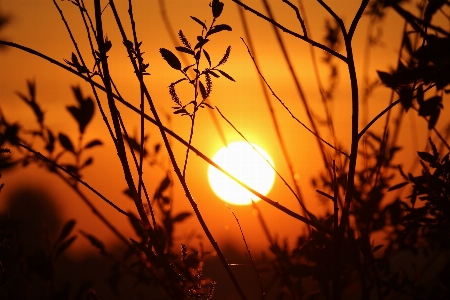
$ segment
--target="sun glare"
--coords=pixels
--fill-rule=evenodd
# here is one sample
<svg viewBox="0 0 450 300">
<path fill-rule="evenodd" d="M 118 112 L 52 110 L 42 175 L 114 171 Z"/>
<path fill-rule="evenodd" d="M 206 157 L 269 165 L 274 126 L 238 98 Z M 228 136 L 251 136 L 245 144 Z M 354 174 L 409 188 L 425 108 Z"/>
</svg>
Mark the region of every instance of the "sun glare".
<svg viewBox="0 0 450 300">
<path fill-rule="evenodd" d="M 273 162 L 269 155 L 259 146 L 252 144 L 254 148 L 258 150 L 257 152 L 246 142 L 234 142 L 225 147 L 221 148 L 215 155 L 212 160 L 231 174 L 261 194 L 266 195 L 272 187 L 275 177 L 275 173 L 271 166 L 266 162 L 268 161 L 273 167 Z M 251 204 L 251 201 L 257 201 L 261 199 L 247 190 L 223 173 L 210 165 L 208 171 L 208 178 L 211 187 L 217 196 L 228 203 L 238 205 L 246 205 Z"/>
</svg>

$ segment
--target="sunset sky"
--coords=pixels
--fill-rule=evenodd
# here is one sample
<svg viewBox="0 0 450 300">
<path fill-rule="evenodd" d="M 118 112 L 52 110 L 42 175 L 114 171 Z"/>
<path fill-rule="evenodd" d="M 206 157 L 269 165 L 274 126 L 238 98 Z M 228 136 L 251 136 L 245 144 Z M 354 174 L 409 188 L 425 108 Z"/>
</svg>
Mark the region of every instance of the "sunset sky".
<svg viewBox="0 0 450 300">
<path fill-rule="evenodd" d="M 225 8 L 217 23 L 230 25 L 233 30 L 217 33 L 205 47 L 211 56 L 213 64 L 221 59 L 228 45 L 232 47 L 230 58 L 222 69 L 232 76 L 236 83 L 223 78 L 213 78 L 213 88 L 210 100 L 251 142 L 260 146 L 271 156 L 278 171 L 292 184 L 286 163 L 281 152 L 255 67 L 241 39 L 245 37 L 237 6 L 233 1 L 224 0 Z M 16 92 L 27 93 L 26 80 L 35 80 L 37 88 L 37 99 L 45 113 L 46 124 L 57 132 L 67 133 L 75 142 L 78 138 L 77 125 L 65 107 L 75 103 L 70 86 L 80 86 L 84 95 L 93 96 L 90 86 L 80 78 L 42 59 L 17 49 L 5 48 L 0 53 L 0 106 L 8 121 L 17 121 L 27 128 L 36 128 L 35 118 L 29 108 L 17 97 Z M 181 78 L 180 73 L 171 68 L 161 57 L 158 49 L 166 48 L 178 54 L 170 37 L 181 29 L 193 45 L 202 28 L 189 17 L 194 16 L 210 24 L 212 18 L 208 0 L 166 0 L 166 11 L 174 32 L 169 34 L 162 20 L 160 1 L 134 1 L 133 3 L 138 35 L 146 62 L 150 64 L 146 82 L 164 124 L 185 139 L 189 138 L 190 118 L 172 114 L 173 103 L 168 91 L 169 84 Z M 52 1 L 4 0 L 0 2 L 0 10 L 10 18 L 10 22 L 0 34 L 1 39 L 27 46 L 59 61 L 70 60 L 74 47 L 59 14 Z M 35 166 L 4 173 L 2 179 L 7 185 L 0 198 L 6 199 L 14 189 L 24 185 L 43 188 L 53 197 L 65 220 L 73 218 L 78 221 L 78 228 L 91 232 L 111 246 L 118 241 L 78 198 L 72 191 L 53 175 Z M 284 139 L 298 176 L 307 207 L 320 216 L 326 211 L 323 199 L 311 187 L 311 178 L 322 173 L 323 164 L 315 138 L 291 117 L 275 98 L 271 97 Z M 304 107 L 299 98 L 271 26 L 247 11 L 246 17 L 261 70 L 269 84 L 297 118 L 309 126 Z M 115 149 L 100 115 L 97 110 L 93 121 L 87 128 L 84 142 L 99 137 L 105 144 L 86 153 L 94 155 L 94 164 L 83 172 L 83 178 L 104 195 L 126 211 L 136 212 L 134 205 L 123 193 L 126 186 Z M 190 189 L 210 229 L 221 245 L 232 244 L 239 250 L 245 249 L 237 223 L 227 207 L 212 191 L 207 180 L 208 164 L 191 152 L 186 175 Z M 104 30 L 113 46 L 108 54 L 114 80 L 124 99 L 139 107 L 139 86 L 134 75 L 110 9 L 104 11 Z M 323 120 L 324 114 L 314 73 L 308 44 L 287 35 L 282 35 L 308 101 L 316 115 Z M 404 22 L 390 10 L 383 23 L 381 44 L 372 49 L 369 70 L 370 81 L 376 79 L 376 70 L 388 71 L 397 60 Z M 337 139 L 346 152 L 350 150 L 350 89 L 346 66 L 335 59 L 339 69 L 340 78 L 331 108 L 335 123 Z M 399 142 L 404 147 L 397 160 L 408 171 L 416 151 L 424 151 L 427 141 L 426 122 L 411 111 L 405 118 Z M 198 112 L 192 144 L 210 158 L 224 145 L 209 111 L 205 109 Z M 299 221 L 287 216 L 261 201 L 258 205 L 273 235 L 281 239 L 287 238 L 292 246 L 298 236 L 306 227 Z M 254 210 L 251 206 L 229 206 L 238 218 L 251 249 L 260 254 L 268 245 Z M 68 21 L 88 66 L 94 65 L 79 10 L 68 1 L 56 0 Z M 303 0 L 312 38 L 323 43 L 325 18 L 331 19 L 316 1 Z M 165 176 L 165 171 L 172 170 L 165 149 L 157 157 L 163 168 L 145 163 L 144 178 L 151 195 Z M 134 235 L 126 217 L 119 214 L 86 189 L 86 194 L 126 236 Z M 276 178 L 275 183 L 268 197 L 296 212 L 301 213 L 298 203 L 280 179 Z M 293 11 L 280 1 L 270 1 L 276 18 L 284 26 L 300 33 L 301 29 Z M 357 71 L 362 73 L 368 19 L 363 17 L 354 39 L 354 49 Z M 369 121 L 389 104 L 390 91 L 380 85 L 369 100 L 368 115 Z M 327 1 L 348 27 L 358 7 L 358 1 L 334 1 Z M 193 232 L 202 236 L 202 242 L 208 243 L 194 216 L 175 229 L 180 244 Z M 175 180 L 173 208 L 175 212 L 192 211 L 176 177 L 172 174 Z M 129 133 L 136 135 L 139 131 L 139 117 L 120 104 L 119 106 Z M 243 140 L 220 116 L 214 111 L 228 142 Z M 162 140 L 156 127 L 148 122 L 145 130 L 150 136 L 146 145 L 151 149 Z M 127 12 L 127 1 L 115 1 L 128 35 L 131 33 Z M 323 51 L 315 49 L 322 80 L 326 86 L 329 71 L 322 61 Z M 178 163 L 182 168 L 186 148 L 174 140 L 173 147 Z M 448 125 L 449 111 L 444 110 L 436 128 L 441 129 Z M 261 0 L 243 1 L 256 9 L 265 13 Z M 180 90 L 179 95 L 182 103 L 189 103 L 191 90 Z M 91 250 L 85 248 L 86 242 L 79 239 L 72 250 L 80 252 Z M 332 143 L 333 138 L 325 126 L 320 126 L 322 137 Z M 380 132 L 384 117 L 374 128 Z M 106 96 L 100 92 L 102 102 L 106 106 Z M 93 7 L 87 6 L 93 19 Z M 36 150 L 42 151 L 42 145 L 36 144 Z M 4 209 L 4 201 L 0 201 L 0 209 Z M 338 52 L 345 54 L 345 50 L 341 47 Z M 334 155 L 332 149 L 327 149 L 330 155 Z"/>
</svg>

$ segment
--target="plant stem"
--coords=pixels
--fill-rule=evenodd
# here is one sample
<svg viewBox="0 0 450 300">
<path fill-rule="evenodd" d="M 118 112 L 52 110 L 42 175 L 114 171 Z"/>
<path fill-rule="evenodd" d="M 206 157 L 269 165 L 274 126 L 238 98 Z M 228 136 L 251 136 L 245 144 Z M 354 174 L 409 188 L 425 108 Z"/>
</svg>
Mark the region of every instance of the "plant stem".
<svg viewBox="0 0 450 300">
<path fill-rule="evenodd" d="M 265 86 L 264 81 L 259 75 L 259 79 L 262 91 L 263 91 L 265 100 L 268 107 L 272 122 L 277 136 L 278 142 L 282 151 L 283 155 L 291 175 L 291 179 L 294 184 L 296 191 L 294 192 L 288 183 L 279 175 L 285 183 L 289 189 L 293 192 L 303 210 L 304 214 L 307 215 L 307 210 L 304 204 L 303 197 L 298 180 L 295 175 L 296 173 L 285 143 L 284 141 L 278 121 L 275 115 L 274 109 L 272 104 L 266 87 Z M 259 69 L 257 60 L 247 22 L 245 18 L 244 9 L 239 6 L 238 9 L 241 21 L 243 25 L 245 36 L 248 43 L 249 50 L 253 55 L 253 60 L 256 67 L 257 73 Z"/>
<path fill-rule="evenodd" d="M 122 134 L 118 118 L 119 112 L 115 104 L 111 84 L 111 80 L 105 48 L 102 19 L 102 14 L 100 4 L 100 0 L 94 0 L 95 14 L 97 34 L 96 38 L 98 46 L 103 74 L 103 81 L 105 88 L 114 129 L 117 143 L 116 146 L 117 151 L 122 167 L 126 181 L 141 219 L 144 225 L 146 229 L 150 224 L 141 201 L 138 197 L 138 195 L 129 166 L 124 145 Z"/>
<path fill-rule="evenodd" d="M 144 118 L 174 138 L 192 151 L 197 155 L 208 163 L 216 168 L 232 179 L 267 203 L 284 212 L 288 215 L 318 229 L 331 235 L 332 232 L 321 226 L 318 226 L 307 219 L 303 217 L 283 206 L 276 201 L 272 200 L 252 189 L 248 186 L 241 182 L 215 163 L 200 151 L 191 145 L 177 134 L 154 119 L 144 113 Z M 99 89 L 106 92 L 105 88 L 90 78 L 63 64 L 39 52 L 24 46 L 11 42 L 0 40 L 0 44 L 6 45 L 12 47 L 22 50 L 42 58 L 60 67 L 92 84 Z M 126 107 L 139 115 L 141 114 L 140 110 L 121 97 L 113 94 L 114 98 Z M 147 94 L 149 91 L 144 90 Z M 172 160 L 175 157 L 171 157 Z M 172 155 L 173 151 L 171 151 Z"/>
<path fill-rule="evenodd" d="M 304 41 L 309 43 L 315 47 L 319 48 L 329 53 L 345 62 L 347 58 L 341 54 L 329 48 L 322 44 L 310 39 L 309 38 L 292 31 L 283 26 L 274 20 L 268 17 L 248 6 L 238 0 L 231 0 L 236 3 L 245 9 L 251 12 L 261 18 L 274 25 L 280 29 L 284 32 L 296 37 Z"/>
<path fill-rule="evenodd" d="M 188 187 L 185 179 L 177 163 L 163 126 L 151 97 L 144 83 L 143 84 L 143 90 L 155 119 L 157 125 L 159 129 L 170 158 L 172 165 L 186 195 L 203 230 L 215 250 L 238 293 L 242 299 L 247 299 L 239 284 L 226 259 L 206 224 L 194 199 Z M 122 36 L 124 42 L 127 40 L 125 32 L 123 28 L 119 17 L 113 0 L 110 0 L 109 3 Z M 139 70 L 135 63 L 131 58 L 129 48 L 127 50 L 136 74 Z"/>
</svg>

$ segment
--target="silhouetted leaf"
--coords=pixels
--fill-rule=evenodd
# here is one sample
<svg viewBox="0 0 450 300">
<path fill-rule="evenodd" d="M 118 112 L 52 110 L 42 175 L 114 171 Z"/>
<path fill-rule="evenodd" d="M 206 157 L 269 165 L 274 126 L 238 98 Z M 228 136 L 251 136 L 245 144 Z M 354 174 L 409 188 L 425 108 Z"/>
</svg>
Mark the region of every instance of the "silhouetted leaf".
<svg viewBox="0 0 450 300">
<path fill-rule="evenodd" d="M 193 20 L 200 24 L 206 31 L 207 29 L 207 28 L 204 22 L 203 22 L 197 18 L 193 16 L 190 16 Z"/>
<path fill-rule="evenodd" d="M 405 31 L 403 35 L 403 44 L 410 55 L 411 53 L 412 55 L 413 51 L 412 45 L 407 32 Z"/>
<path fill-rule="evenodd" d="M 188 114 L 187 110 L 183 108 L 181 109 L 176 110 L 172 113 L 177 114 Z"/>
<path fill-rule="evenodd" d="M 166 176 L 160 184 L 160 185 L 156 191 L 154 197 L 154 199 L 158 199 L 162 197 L 162 193 L 168 188 L 171 182 L 170 177 L 168 176 Z"/>
<path fill-rule="evenodd" d="M 107 35 L 105 38 L 104 45 L 104 51 L 105 53 L 109 51 L 112 47 L 112 42 L 108 39 Z"/>
<path fill-rule="evenodd" d="M 164 204 L 170 204 L 171 201 L 169 197 L 163 196 L 162 195 L 161 200 L 162 200 Z"/>
<path fill-rule="evenodd" d="M 330 195 L 322 191 L 318 190 L 316 190 L 316 192 L 323 196 L 324 196 L 329 199 L 333 201 L 334 201 L 334 200 L 333 196 Z"/>
<path fill-rule="evenodd" d="M 103 145 L 103 144 L 100 140 L 96 139 L 94 139 L 84 146 L 85 149 L 91 148 L 97 146 Z"/>
<path fill-rule="evenodd" d="M 195 54 L 194 51 L 188 48 L 179 46 L 180 47 L 175 47 L 176 49 L 177 50 L 181 52 L 187 53 L 193 55 Z"/>
<path fill-rule="evenodd" d="M 72 87 L 72 90 L 77 101 L 79 105 L 78 107 L 74 106 L 68 106 L 67 108 L 71 114 L 75 119 L 79 126 L 80 133 L 83 134 L 87 126 L 92 119 L 95 109 L 94 101 L 89 97 L 84 98 L 81 91 L 80 87 Z"/>
<path fill-rule="evenodd" d="M 190 212 L 182 212 L 180 213 L 173 218 L 172 220 L 174 223 L 179 222 L 181 222 L 188 217 L 192 215 L 191 214 Z"/>
<path fill-rule="evenodd" d="M 128 135 L 128 139 L 127 137 L 124 133 L 123 135 L 125 141 L 126 140 L 130 148 L 140 154 L 141 154 L 141 143 L 139 139 L 138 141 L 138 138 Z M 143 156 L 145 157 L 148 155 L 148 151 L 147 151 L 144 146 Z M 144 142 L 148 139 L 148 135 L 145 135 L 144 138 Z"/>
<path fill-rule="evenodd" d="M 223 10 L 224 4 L 218 0 L 213 0 L 211 4 L 213 17 L 216 18 L 218 18 L 221 14 Z"/>
<path fill-rule="evenodd" d="M 124 41 L 123 42 L 123 43 L 127 49 L 133 49 L 134 45 L 133 42 L 129 41 L 130 40 L 126 40 Z"/>
<path fill-rule="evenodd" d="M 434 112 L 430 117 L 428 121 L 428 130 L 430 130 L 434 128 L 438 120 L 440 114 L 440 110 L 438 110 Z"/>
<path fill-rule="evenodd" d="M 223 75 L 223 76 L 232 81 L 235 81 L 232 77 L 225 72 L 221 70 L 217 69 L 215 70 L 217 71 Z"/>
<path fill-rule="evenodd" d="M 133 195 L 130 189 L 128 187 L 127 189 L 122 192 L 129 197 L 133 200 L 134 200 Z"/>
<path fill-rule="evenodd" d="M 202 97 L 203 100 L 207 98 L 208 96 L 205 88 L 202 82 L 200 80 L 199 83 L 199 87 Z"/>
<path fill-rule="evenodd" d="M 19 92 L 16 92 L 16 96 L 17 95 L 31 108 L 37 119 L 38 123 L 42 125 L 43 124 L 44 114 L 40 108 L 36 101 L 36 91 L 35 82 L 30 80 L 27 81 L 27 82 L 29 94 L 29 98 Z"/>
<path fill-rule="evenodd" d="M 383 245 L 382 244 L 375 246 L 372 250 L 372 252 L 375 252 L 383 247 Z"/>
<path fill-rule="evenodd" d="M 54 149 L 54 145 L 55 139 L 53 133 L 48 129 L 47 128 L 47 132 L 48 140 L 45 149 L 50 153 L 52 153 Z"/>
<path fill-rule="evenodd" d="M 393 75 L 390 74 L 385 72 L 379 71 L 377 71 L 379 77 L 382 82 L 388 87 L 395 88 L 398 86 L 398 82 Z"/>
<path fill-rule="evenodd" d="M 221 65 L 225 63 L 228 59 L 230 55 L 231 50 L 231 46 L 228 46 L 226 50 L 224 55 L 220 61 L 217 65 L 216 67 Z"/>
<path fill-rule="evenodd" d="M 182 31 L 183 30 L 179 30 L 178 34 L 181 41 L 186 48 L 191 49 L 192 49 L 190 44 L 186 37 L 184 35 Z"/>
<path fill-rule="evenodd" d="M 442 97 L 438 96 L 434 96 L 425 101 L 420 105 L 419 110 L 419 115 L 422 116 L 430 116 L 434 114 L 442 108 Z"/>
<path fill-rule="evenodd" d="M 160 144 L 156 144 L 154 147 L 154 152 L 156 155 L 159 151 L 161 146 Z"/>
<path fill-rule="evenodd" d="M 399 95 L 401 103 L 406 112 L 407 112 L 412 105 L 413 97 L 413 90 L 411 87 L 407 86 L 402 86 L 399 91 Z"/>
<path fill-rule="evenodd" d="M 159 50 L 162 56 L 167 62 L 171 67 L 177 70 L 181 70 L 181 63 L 177 57 L 171 51 L 164 48 L 160 48 L 160 50 Z"/>
<path fill-rule="evenodd" d="M 81 65 L 78 60 L 77 56 L 73 53 L 72 54 L 71 58 L 72 62 L 69 61 L 65 59 L 64 60 L 66 63 L 76 68 L 78 72 L 83 73 L 89 73 L 90 71 L 86 67 Z"/>
<path fill-rule="evenodd" d="M 147 238 L 147 234 L 143 228 L 141 223 L 139 219 L 131 212 L 128 213 L 130 222 L 134 229 L 136 234 L 143 240 L 144 240 Z"/>
<path fill-rule="evenodd" d="M 70 220 L 66 223 L 61 231 L 61 232 L 57 241 L 59 242 L 63 240 L 70 234 L 76 223 L 76 221 L 72 219 L 73 220 Z"/>
<path fill-rule="evenodd" d="M 210 29 L 206 35 L 206 36 L 210 36 L 211 35 L 219 32 L 222 31 L 226 30 L 227 31 L 232 31 L 232 28 L 228 25 L 224 24 L 221 24 L 214 26 L 211 30 Z"/>
<path fill-rule="evenodd" d="M 206 70 L 207 73 L 217 78 L 221 77 L 220 76 L 211 70 L 207 69 L 209 70 Z"/>
<path fill-rule="evenodd" d="M 72 54 L 71 59 L 73 64 L 76 65 L 80 65 L 80 64 L 76 55 L 72 52 Z"/>
<path fill-rule="evenodd" d="M 427 152 L 419 152 L 419 151 L 417 152 L 421 160 L 425 161 L 429 163 L 434 163 L 436 161 L 435 157 L 431 154 Z"/>
<path fill-rule="evenodd" d="M 422 105 L 424 102 L 424 96 L 423 85 L 420 85 L 417 90 L 417 101 L 419 105 Z"/>
<path fill-rule="evenodd" d="M 77 237 L 78 236 L 72 236 L 72 237 L 60 244 L 57 249 L 55 253 L 55 258 L 57 258 L 73 243 Z"/>
<path fill-rule="evenodd" d="M 74 153 L 74 149 L 73 145 L 71 141 L 67 136 L 62 133 L 60 133 L 58 137 L 59 137 L 59 141 L 63 148 L 70 152 Z"/>
<path fill-rule="evenodd" d="M 106 255 L 107 253 L 105 249 L 105 247 L 103 243 L 94 236 L 90 234 L 85 233 L 85 232 L 80 230 L 80 231 L 89 241 L 93 246 L 100 250 L 100 252 L 102 255 Z"/>
<path fill-rule="evenodd" d="M 211 60 L 209 55 L 207 51 L 203 49 L 203 52 L 209 64 L 209 67 L 211 67 Z"/>
<path fill-rule="evenodd" d="M 389 188 L 388 191 L 391 191 L 399 189 L 408 184 L 410 182 L 404 182 L 397 184 Z"/>
<path fill-rule="evenodd" d="M 92 164 L 93 163 L 93 159 L 94 158 L 90 157 L 89 158 L 85 160 L 85 162 L 79 167 L 82 168 L 86 167 Z"/>
</svg>

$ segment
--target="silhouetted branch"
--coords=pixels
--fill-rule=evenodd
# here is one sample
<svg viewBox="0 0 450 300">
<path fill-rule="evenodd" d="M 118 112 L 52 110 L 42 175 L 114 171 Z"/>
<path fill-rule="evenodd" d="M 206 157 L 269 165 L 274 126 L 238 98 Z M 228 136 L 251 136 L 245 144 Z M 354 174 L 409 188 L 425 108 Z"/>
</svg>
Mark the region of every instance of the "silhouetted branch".
<svg viewBox="0 0 450 300">
<path fill-rule="evenodd" d="M 303 31 L 303 35 L 306 39 L 308 37 L 307 33 L 307 29 L 303 20 L 300 14 L 298 7 L 296 6 L 288 0 L 281 0 L 288 5 L 295 11 L 296 15 L 297 18 L 300 23 L 301 26 Z"/>
<path fill-rule="evenodd" d="M 333 149 L 346 156 L 349 157 L 349 155 L 332 145 L 328 142 L 322 138 L 313 131 L 310 129 L 293 114 L 290 110 L 284 103 L 275 93 L 266 80 L 259 69 L 255 62 L 254 58 L 251 53 L 249 48 L 243 39 L 241 38 L 242 42 L 243 41 L 247 48 L 247 50 L 254 63 L 257 70 L 260 75 L 264 81 L 266 85 L 270 90 L 271 91 L 273 96 L 277 99 L 288 112 L 291 116 L 294 119 L 300 124 L 317 138 L 324 143 Z"/>
<path fill-rule="evenodd" d="M 274 25 L 283 31 L 300 39 L 311 44 L 312 45 L 321 49 L 340 59 L 345 62 L 347 61 L 347 58 L 341 54 L 329 48 L 324 45 L 317 42 L 299 34 L 288 29 L 283 26 L 274 20 L 270 18 L 267 17 L 259 12 L 248 6 L 238 0 L 231 0 L 241 6 L 246 10 L 248 10 L 256 15 Z"/>
<path fill-rule="evenodd" d="M 292 193 L 296 199 L 297 199 L 305 213 L 309 216 L 309 212 L 305 206 L 303 202 L 291 187 L 283 177 L 267 159 L 255 148 L 239 130 L 223 115 L 217 106 L 215 106 L 216 109 L 221 116 L 238 134 L 256 151 L 271 167 L 274 170 L 278 176 L 284 183 Z"/>
<path fill-rule="evenodd" d="M 358 23 L 362 16 L 366 8 L 369 3 L 369 0 L 363 0 L 352 22 L 349 30 L 348 33 L 349 38 L 352 39 Z"/>
<path fill-rule="evenodd" d="M 249 248 L 243 232 L 242 228 L 238 219 L 234 212 L 231 209 L 227 204 L 227 206 L 228 208 L 234 217 L 237 223 L 239 228 L 244 242 L 253 267 L 259 282 L 261 295 L 261 299 L 264 299 L 264 294 L 265 296 L 263 285 L 263 283 L 260 277 L 254 261 Z"/>
</svg>

